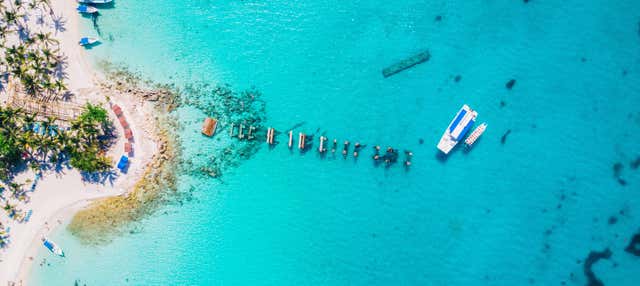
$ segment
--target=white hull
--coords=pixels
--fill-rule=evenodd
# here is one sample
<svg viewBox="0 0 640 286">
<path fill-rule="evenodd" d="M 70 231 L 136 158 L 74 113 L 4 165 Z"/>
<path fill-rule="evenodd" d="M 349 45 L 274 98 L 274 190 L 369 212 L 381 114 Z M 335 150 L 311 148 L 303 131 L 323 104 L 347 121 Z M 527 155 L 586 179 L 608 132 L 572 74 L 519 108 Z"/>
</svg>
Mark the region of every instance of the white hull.
<svg viewBox="0 0 640 286">
<path fill-rule="evenodd" d="M 53 242 L 45 238 L 44 237 L 43 242 L 44 246 L 48 249 L 54 254 L 58 256 L 63 257 L 65 256 L 63 250 Z"/>
<path fill-rule="evenodd" d="M 465 104 L 458 112 L 449 125 L 442 136 L 437 146 L 438 149 L 445 154 L 448 154 L 466 134 L 475 121 L 477 116 L 477 112 L 473 110 L 467 105 Z"/>
<path fill-rule="evenodd" d="M 97 38 L 89 37 L 88 39 L 87 37 L 87 42 L 83 42 L 81 41 L 80 40 L 79 45 L 84 46 L 88 46 L 98 42 L 100 40 Z"/>
<path fill-rule="evenodd" d="M 87 4 L 104 4 L 112 2 L 114 0 L 77 0 L 78 3 Z"/>
</svg>

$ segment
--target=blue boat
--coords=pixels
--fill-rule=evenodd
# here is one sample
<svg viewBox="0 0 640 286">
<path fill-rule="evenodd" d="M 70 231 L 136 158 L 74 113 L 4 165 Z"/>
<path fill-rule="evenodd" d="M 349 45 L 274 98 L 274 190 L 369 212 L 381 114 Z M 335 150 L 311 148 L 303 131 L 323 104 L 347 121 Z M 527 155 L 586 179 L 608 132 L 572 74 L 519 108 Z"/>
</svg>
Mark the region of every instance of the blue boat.
<svg viewBox="0 0 640 286">
<path fill-rule="evenodd" d="M 80 39 L 79 44 L 81 46 L 86 46 L 99 42 L 99 40 L 98 38 L 90 37 L 84 37 Z"/>
<path fill-rule="evenodd" d="M 61 257 L 64 257 L 64 253 L 63 250 L 52 241 L 48 240 L 47 238 L 43 238 L 43 245 L 52 252 L 52 253 Z"/>
<path fill-rule="evenodd" d="M 437 148 L 445 154 L 448 154 L 455 146 L 466 134 L 473 125 L 477 116 L 477 112 L 471 109 L 468 105 L 464 104 L 458 112 L 448 127 L 445 131 L 438 144 Z"/>
<path fill-rule="evenodd" d="M 89 14 L 97 13 L 98 11 L 98 9 L 96 7 L 80 4 L 77 8 L 76 10 L 80 13 Z"/>
<path fill-rule="evenodd" d="M 114 0 L 77 0 L 78 3 L 91 4 L 106 4 L 111 2 Z"/>
</svg>

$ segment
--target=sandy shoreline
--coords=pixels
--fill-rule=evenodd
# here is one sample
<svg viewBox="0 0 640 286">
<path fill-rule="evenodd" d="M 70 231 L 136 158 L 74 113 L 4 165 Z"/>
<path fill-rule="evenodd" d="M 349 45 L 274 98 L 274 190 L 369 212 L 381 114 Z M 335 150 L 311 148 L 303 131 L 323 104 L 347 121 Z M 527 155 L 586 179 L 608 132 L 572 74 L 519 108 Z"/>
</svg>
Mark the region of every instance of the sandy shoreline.
<svg viewBox="0 0 640 286">
<path fill-rule="evenodd" d="M 157 143 L 155 142 L 153 120 L 149 120 L 151 111 L 144 106 L 142 100 L 131 97 L 115 97 L 110 94 L 111 102 L 121 106 L 135 136 L 134 153 L 128 173 L 120 175 L 111 182 L 101 183 L 88 183 L 83 181 L 80 173 L 71 169 L 65 169 L 61 173 L 45 172 L 31 196 L 30 202 L 21 207 L 34 210 L 30 222 L 22 223 L 2 219 L 11 229 L 11 242 L 7 249 L 0 250 L 0 285 L 7 285 L 11 280 L 19 285 L 28 285 L 26 280 L 34 261 L 28 258 L 34 257 L 41 246 L 40 239 L 58 227 L 93 200 L 106 197 L 120 195 L 132 189 L 144 173 L 144 169 L 158 149 Z M 80 17 L 75 10 L 76 1 L 52 0 L 52 6 L 56 15 L 66 18 L 66 30 L 54 36 L 59 40 L 62 51 L 68 58 L 68 65 L 66 69 L 68 76 L 66 82 L 69 89 L 80 102 L 101 103 L 105 108 L 109 108 L 105 98 L 97 84 L 100 77 L 92 68 L 85 55 L 86 51 L 76 43 L 80 37 L 79 21 Z M 124 143 L 123 130 L 113 113 L 109 109 L 109 114 L 117 128 L 119 137 L 108 154 L 115 162 L 124 152 Z M 16 181 L 20 182 L 34 178 L 35 174 L 31 170 L 18 175 Z"/>
</svg>

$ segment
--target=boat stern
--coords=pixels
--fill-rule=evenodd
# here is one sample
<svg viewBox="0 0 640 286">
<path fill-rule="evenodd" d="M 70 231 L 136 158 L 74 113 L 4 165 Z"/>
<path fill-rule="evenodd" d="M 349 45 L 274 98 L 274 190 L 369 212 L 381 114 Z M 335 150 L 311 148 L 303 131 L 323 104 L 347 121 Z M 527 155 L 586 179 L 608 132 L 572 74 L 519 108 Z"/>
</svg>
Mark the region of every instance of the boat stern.
<svg viewBox="0 0 640 286">
<path fill-rule="evenodd" d="M 445 133 L 442 137 L 437 145 L 438 149 L 445 154 L 448 154 L 455 146 L 458 142 L 451 136 L 449 132 L 445 132 Z"/>
</svg>

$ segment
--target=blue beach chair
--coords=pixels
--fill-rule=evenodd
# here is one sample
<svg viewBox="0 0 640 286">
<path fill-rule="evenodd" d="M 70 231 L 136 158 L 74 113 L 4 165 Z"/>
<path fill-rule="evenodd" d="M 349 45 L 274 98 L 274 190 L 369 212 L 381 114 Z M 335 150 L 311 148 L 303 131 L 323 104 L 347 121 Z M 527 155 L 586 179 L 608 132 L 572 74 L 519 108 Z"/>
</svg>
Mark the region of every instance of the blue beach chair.
<svg viewBox="0 0 640 286">
<path fill-rule="evenodd" d="M 30 219 L 33 212 L 33 210 L 29 210 L 25 216 L 23 220 L 24 222 L 28 222 Z"/>
<path fill-rule="evenodd" d="M 127 156 L 126 155 L 122 155 L 117 165 L 117 168 L 124 172 L 128 165 L 128 161 L 129 161 Z"/>
</svg>

